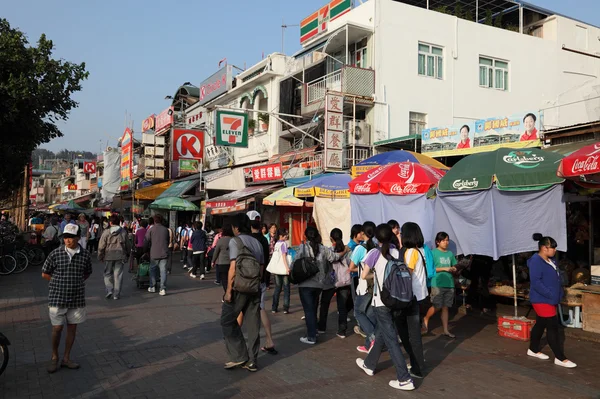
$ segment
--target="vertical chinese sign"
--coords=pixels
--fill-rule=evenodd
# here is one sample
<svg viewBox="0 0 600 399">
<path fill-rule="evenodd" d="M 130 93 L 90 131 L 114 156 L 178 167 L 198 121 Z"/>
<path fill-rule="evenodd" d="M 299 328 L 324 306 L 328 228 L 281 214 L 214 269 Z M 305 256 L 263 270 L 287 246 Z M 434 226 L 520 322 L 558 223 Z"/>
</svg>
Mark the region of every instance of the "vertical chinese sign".
<svg viewBox="0 0 600 399">
<path fill-rule="evenodd" d="M 126 128 L 121 141 L 121 183 L 120 188 L 122 192 L 128 190 L 131 184 L 132 176 L 132 150 L 133 142 L 132 131 L 128 128 Z"/>
<path fill-rule="evenodd" d="M 327 93 L 326 97 L 325 130 L 325 168 L 329 170 L 340 170 L 344 167 L 342 161 L 343 155 L 343 107 L 344 97 L 340 95 Z"/>
</svg>

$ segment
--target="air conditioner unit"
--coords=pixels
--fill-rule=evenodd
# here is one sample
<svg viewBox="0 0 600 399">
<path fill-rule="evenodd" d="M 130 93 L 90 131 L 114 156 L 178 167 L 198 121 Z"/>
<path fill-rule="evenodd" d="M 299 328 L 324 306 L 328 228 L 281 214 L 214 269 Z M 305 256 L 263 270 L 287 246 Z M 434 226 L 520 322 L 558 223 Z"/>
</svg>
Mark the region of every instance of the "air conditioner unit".
<svg viewBox="0 0 600 399">
<path fill-rule="evenodd" d="M 142 143 L 145 145 L 153 146 L 155 142 L 155 138 L 154 134 L 147 133 L 143 133 L 142 136 Z"/>
<path fill-rule="evenodd" d="M 354 145 L 359 146 L 371 146 L 371 125 L 367 123 L 363 120 L 348 120 L 344 122 L 344 132 L 345 146 L 349 147 Z M 354 133 L 354 139 L 352 134 Z"/>
<path fill-rule="evenodd" d="M 156 169 L 154 172 L 154 177 L 157 179 L 164 179 L 164 170 Z"/>
<path fill-rule="evenodd" d="M 155 139 L 155 145 L 158 146 L 165 146 L 165 137 L 163 136 L 156 136 Z"/>
<path fill-rule="evenodd" d="M 145 175 L 146 179 L 153 179 L 154 177 L 154 170 L 152 169 L 146 169 L 145 171 Z"/>
<path fill-rule="evenodd" d="M 164 168 L 165 164 L 164 163 L 164 159 L 161 159 L 157 158 L 155 159 L 154 160 L 154 167 L 157 168 Z"/>
<path fill-rule="evenodd" d="M 144 154 L 147 156 L 154 156 L 155 152 L 155 147 L 147 146 L 144 149 Z"/>
<path fill-rule="evenodd" d="M 154 155 L 158 157 L 164 157 L 165 153 L 165 148 L 163 147 L 155 147 L 155 151 Z"/>
</svg>

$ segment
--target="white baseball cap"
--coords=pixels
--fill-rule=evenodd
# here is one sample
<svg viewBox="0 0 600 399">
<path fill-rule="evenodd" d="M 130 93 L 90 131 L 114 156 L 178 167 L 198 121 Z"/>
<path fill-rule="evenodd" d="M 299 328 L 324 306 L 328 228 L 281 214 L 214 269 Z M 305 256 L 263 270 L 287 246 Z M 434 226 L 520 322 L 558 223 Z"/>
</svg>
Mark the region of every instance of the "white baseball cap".
<svg viewBox="0 0 600 399">
<path fill-rule="evenodd" d="M 64 228 L 63 233 L 63 237 L 66 238 L 70 238 L 79 237 L 80 233 L 79 230 L 79 226 L 76 224 L 67 224 Z"/>
<path fill-rule="evenodd" d="M 261 216 L 260 213 L 254 210 L 250 210 L 252 211 L 247 212 L 247 215 L 250 220 L 251 221 L 252 221 L 256 220 L 257 216 L 260 220 Z"/>
</svg>

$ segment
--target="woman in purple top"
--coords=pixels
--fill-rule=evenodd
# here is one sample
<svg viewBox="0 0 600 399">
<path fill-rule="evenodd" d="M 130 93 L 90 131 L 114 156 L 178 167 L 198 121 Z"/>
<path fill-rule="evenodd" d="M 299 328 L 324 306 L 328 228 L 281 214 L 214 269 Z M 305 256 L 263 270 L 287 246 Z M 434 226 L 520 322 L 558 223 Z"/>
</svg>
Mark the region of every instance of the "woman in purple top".
<svg viewBox="0 0 600 399">
<path fill-rule="evenodd" d="M 144 252 L 144 241 L 147 230 L 148 223 L 145 219 L 140 221 L 140 226 L 135 233 L 134 243 L 135 245 L 135 256 L 137 264 L 139 265 L 142 256 Z"/>
</svg>

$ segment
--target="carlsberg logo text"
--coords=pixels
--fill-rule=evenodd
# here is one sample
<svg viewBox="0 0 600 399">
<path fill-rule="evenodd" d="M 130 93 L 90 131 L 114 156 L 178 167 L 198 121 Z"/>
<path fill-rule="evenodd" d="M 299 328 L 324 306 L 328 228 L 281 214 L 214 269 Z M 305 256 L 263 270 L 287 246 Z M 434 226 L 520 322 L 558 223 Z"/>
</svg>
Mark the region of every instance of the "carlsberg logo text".
<svg viewBox="0 0 600 399">
<path fill-rule="evenodd" d="M 473 189 L 477 188 L 479 183 L 476 179 L 470 180 L 463 180 L 459 179 L 454 181 L 452 187 L 455 189 L 460 190 L 469 189 Z"/>
<path fill-rule="evenodd" d="M 511 152 L 503 157 L 503 162 L 522 168 L 532 168 L 537 167 L 540 163 L 544 161 L 544 157 L 538 156 L 530 151 L 521 151 L 517 152 Z"/>
</svg>

